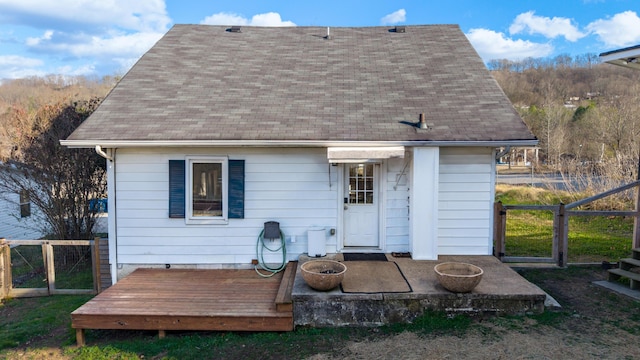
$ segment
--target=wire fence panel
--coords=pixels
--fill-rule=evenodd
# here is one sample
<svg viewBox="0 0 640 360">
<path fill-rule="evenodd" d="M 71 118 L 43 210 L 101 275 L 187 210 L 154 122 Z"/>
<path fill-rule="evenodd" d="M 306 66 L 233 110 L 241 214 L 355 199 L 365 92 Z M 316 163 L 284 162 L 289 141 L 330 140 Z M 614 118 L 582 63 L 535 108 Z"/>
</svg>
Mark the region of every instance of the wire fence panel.
<svg viewBox="0 0 640 360">
<path fill-rule="evenodd" d="M 553 241 L 554 228 L 553 230 L 554 212 L 549 210 L 521 210 L 509 209 L 507 212 L 507 222 L 505 238 L 505 256 L 510 257 L 535 257 L 548 258 L 552 257 Z"/>
<path fill-rule="evenodd" d="M 46 270 L 44 266 L 42 247 L 39 245 L 19 245 L 11 248 L 12 288 L 47 288 Z"/>
<path fill-rule="evenodd" d="M 0 239 L 0 243 L 6 251 L 0 260 L 0 297 L 26 297 L 45 296 L 59 294 L 93 294 L 100 291 L 101 283 L 100 263 L 98 259 L 100 255 L 100 242 L 86 240 L 10 240 Z M 3 264 L 11 264 L 7 268 Z"/>
<path fill-rule="evenodd" d="M 90 245 L 76 245 L 72 246 L 54 246 L 54 261 L 56 281 L 56 289 L 93 289 L 93 281 L 92 254 Z"/>
<path fill-rule="evenodd" d="M 569 263 L 599 263 L 604 261 L 611 262 L 617 262 L 620 258 L 629 257 L 631 253 L 634 221 L 632 217 L 616 216 L 570 216 L 569 221 L 568 244 L 568 259 Z"/>
</svg>

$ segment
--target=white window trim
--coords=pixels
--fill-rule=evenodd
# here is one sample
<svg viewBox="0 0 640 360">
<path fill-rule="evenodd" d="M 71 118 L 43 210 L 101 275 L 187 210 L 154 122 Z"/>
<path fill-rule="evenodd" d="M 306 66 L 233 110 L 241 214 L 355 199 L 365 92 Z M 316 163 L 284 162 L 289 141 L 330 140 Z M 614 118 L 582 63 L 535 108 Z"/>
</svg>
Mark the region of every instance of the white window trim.
<svg viewBox="0 0 640 360">
<path fill-rule="evenodd" d="M 186 212 L 185 220 L 186 224 L 205 225 L 221 225 L 228 224 L 228 184 L 229 180 L 228 175 L 228 157 L 224 156 L 188 156 L 185 158 L 187 166 L 186 183 L 185 189 L 186 193 L 185 199 L 186 203 L 185 208 Z M 193 216 L 193 188 L 193 163 L 218 163 L 222 164 L 222 201 L 223 203 L 222 216 L 214 217 Z"/>
<path fill-rule="evenodd" d="M 32 215 L 31 208 L 31 204 L 30 197 L 28 193 L 26 190 L 22 190 L 18 193 L 19 199 L 19 210 L 20 218 L 27 218 L 31 216 Z M 22 206 L 26 206 L 24 205 L 28 205 L 28 214 L 23 216 L 22 210 Z M 26 199 L 26 201 L 23 201 L 23 191 L 24 191 Z"/>
</svg>

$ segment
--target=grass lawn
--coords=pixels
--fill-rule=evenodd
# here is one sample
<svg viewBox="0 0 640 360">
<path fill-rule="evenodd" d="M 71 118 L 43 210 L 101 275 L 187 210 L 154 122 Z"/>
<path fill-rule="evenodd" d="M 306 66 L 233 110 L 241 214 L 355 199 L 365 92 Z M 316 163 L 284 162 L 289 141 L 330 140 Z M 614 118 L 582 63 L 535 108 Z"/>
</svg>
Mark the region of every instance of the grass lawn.
<svg viewBox="0 0 640 360">
<path fill-rule="evenodd" d="M 92 296 L 61 296 L 6 300 L 0 304 L 0 358 L 97 359 L 254 359 L 287 359 L 398 358 L 418 354 L 411 358 L 438 357 L 458 358 L 473 353 L 479 358 L 551 358 L 558 354 L 573 354 L 578 358 L 640 358 L 640 349 L 627 344 L 640 344 L 640 303 L 594 287 L 592 281 L 605 279 L 606 273 L 599 267 L 570 267 L 566 269 L 525 269 L 518 272 L 555 297 L 564 307 L 560 310 L 519 317 L 473 318 L 463 315 L 428 312 L 411 324 L 396 324 L 373 328 L 299 328 L 292 332 L 278 333 L 190 332 L 172 332 L 164 339 L 158 339 L 157 332 L 94 330 L 85 332 L 89 347 L 75 348 L 75 332 L 70 326 L 70 313 L 89 300 Z M 571 217 L 570 222 L 569 247 L 569 262 L 616 261 L 630 254 L 633 219 L 618 217 Z M 550 256 L 553 221 L 550 211 L 509 210 L 507 218 L 507 256 Z M 40 247 L 20 247 L 12 250 L 14 276 L 25 280 L 21 287 L 43 287 L 39 268 L 42 257 Z M 553 204 L 572 200 L 538 189 L 506 189 L 497 190 L 497 199 L 506 204 Z M 82 270 L 71 261 L 69 269 L 56 274 L 57 282 L 68 288 L 91 288 L 91 271 Z M 357 344 L 367 344 L 363 351 Z"/>
<path fill-rule="evenodd" d="M 512 317 L 473 317 L 433 312 L 428 312 L 411 324 L 398 324 L 372 328 L 327 328 L 323 329 L 299 328 L 292 332 L 277 333 L 193 332 L 169 332 L 166 338 L 159 339 L 156 332 L 96 330 L 87 331 L 88 346 L 76 349 L 74 333 L 70 327 L 69 313 L 89 299 L 89 296 L 58 296 L 39 298 L 10 300 L 0 306 L 0 359 L 174 359 L 309 359 L 320 360 L 386 358 L 567 358 L 640 358 L 640 348 L 632 344 L 640 343 L 640 303 L 590 284 L 593 280 L 601 280 L 606 275 L 600 267 L 570 267 L 566 269 L 518 269 L 519 273 L 548 292 L 562 304 L 563 308 L 558 310 L 547 310 L 543 314 Z"/>
</svg>

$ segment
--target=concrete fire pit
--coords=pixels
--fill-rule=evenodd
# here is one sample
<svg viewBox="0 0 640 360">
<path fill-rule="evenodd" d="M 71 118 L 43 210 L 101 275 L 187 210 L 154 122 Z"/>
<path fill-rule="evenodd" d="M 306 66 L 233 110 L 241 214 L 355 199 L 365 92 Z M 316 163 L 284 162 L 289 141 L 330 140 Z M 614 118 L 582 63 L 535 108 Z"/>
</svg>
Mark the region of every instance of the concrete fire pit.
<svg viewBox="0 0 640 360">
<path fill-rule="evenodd" d="M 470 292 L 478 285 L 482 278 L 483 274 L 483 270 L 479 267 L 471 264 L 456 262 L 447 262 L 436 265 L 434 268 L 438 280 L 443 287 L 451 292 L 462 293 Z"/>
<path fill-rule="evenodd" d="M 347 269 L 346 265 L 340 262 L 332 260 L 312 260 L 301 264 L 301 272 L 304 280 L 313 289 L 321 291 L 328 291 L 338 286 L 342 281 Z"/>
</svg>

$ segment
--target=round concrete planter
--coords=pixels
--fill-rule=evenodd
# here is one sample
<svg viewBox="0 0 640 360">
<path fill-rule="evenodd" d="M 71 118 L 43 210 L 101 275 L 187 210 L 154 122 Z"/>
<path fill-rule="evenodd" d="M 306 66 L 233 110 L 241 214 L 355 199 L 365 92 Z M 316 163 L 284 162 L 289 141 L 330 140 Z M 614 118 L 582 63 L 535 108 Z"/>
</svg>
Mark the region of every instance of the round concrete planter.
<svg viewBox="0 0 640 360">
<path fill-rule="evenodd" d="M 483 270 L 479 267 L 471 264 L 456 262 L 446 262 L 437 265 L 434 267 L 438 280 L 443 287 L 451 292 L 462 293 L 470 292 L 478 285 L 482 278 L 483 274 Z"/>
<path fill-rule="evenodd" d="M 332 260 L 312 260 L 302 264 L 301 267 L 302 276 L 306 283 L 313 289 L 321 291 L 328 291 L 338 286 L 342 281 L 347 269 L 346 265 L 340 262 Z"/>
</svg>

